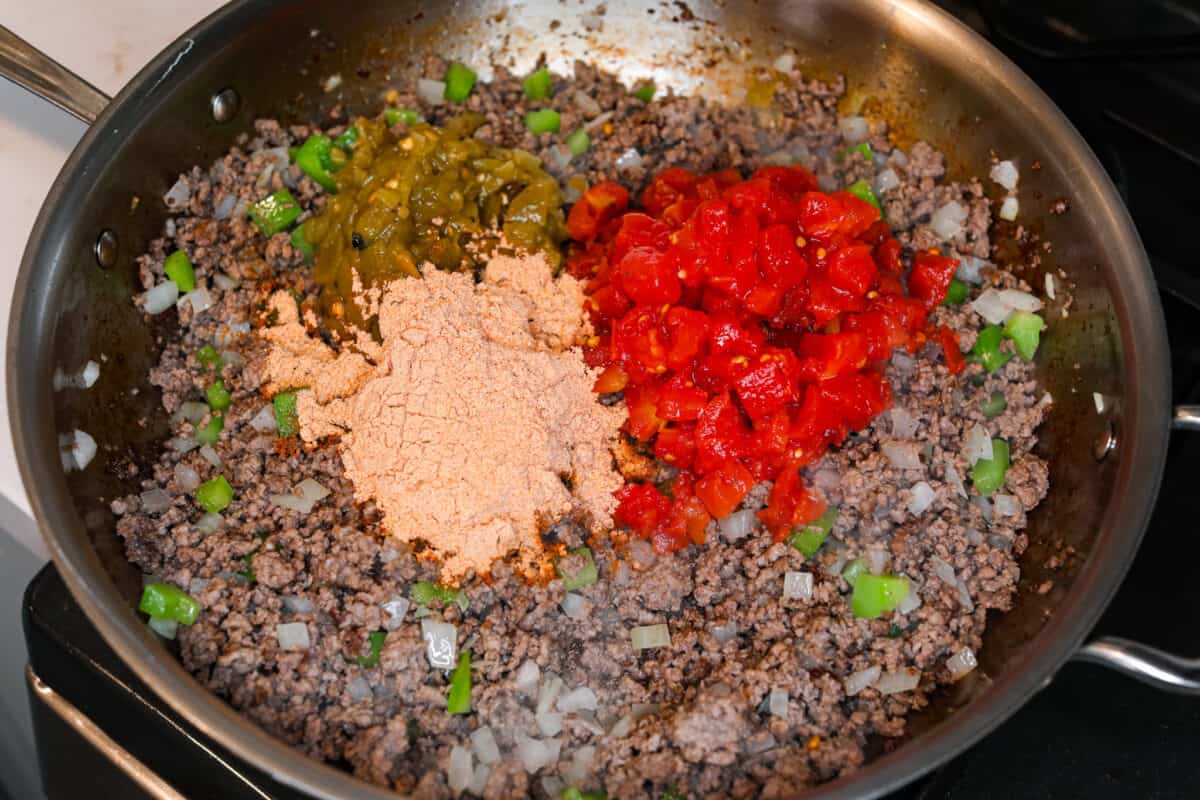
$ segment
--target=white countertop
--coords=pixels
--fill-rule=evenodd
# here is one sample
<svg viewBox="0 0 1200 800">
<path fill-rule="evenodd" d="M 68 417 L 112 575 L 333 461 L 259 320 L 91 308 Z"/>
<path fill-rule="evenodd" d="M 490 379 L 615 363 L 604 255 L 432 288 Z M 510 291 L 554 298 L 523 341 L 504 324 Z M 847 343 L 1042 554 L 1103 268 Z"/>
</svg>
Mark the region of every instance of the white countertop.
<svg viewBox="0 0 1200 800">
<path fill-rule="evenodd" d="M 223 4 L 218 0 L 107 0 L 101 4 L 84 0 L 0 0 L 0 23 L 110 94 L 115 94 L 141 66 L 187 28 Z M 14 282 L 27 238 L 43 199 L 68 154 L 85 130 L 82 123 L 0 78 L 0 172 L 4 177 L 4 191 L 0 193 L 0 344 L 5 341 Z M 0 526 L 40 556 L 46 554 L 29 516 L 29 504 L 14 459 L 5 392 L 0 390 Z"/>
</svg>

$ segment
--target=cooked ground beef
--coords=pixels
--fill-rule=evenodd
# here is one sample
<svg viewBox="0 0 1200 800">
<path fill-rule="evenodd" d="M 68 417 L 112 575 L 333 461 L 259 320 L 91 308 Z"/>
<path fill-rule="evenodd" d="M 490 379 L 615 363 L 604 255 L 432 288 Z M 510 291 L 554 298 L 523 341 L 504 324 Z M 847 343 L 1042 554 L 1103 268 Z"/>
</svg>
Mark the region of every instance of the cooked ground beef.
<svg viewBox="0 0 1200 800">
<path fill-rule="evenodd" d="M 240 283 L 215 295 L 217 305 L 196 317 L 181 311 L 179 336 L 164 341 L 161 361 L 150 377 L 170 415 L 186 400 L 198 400 L 213 376 L 194 357 L 200 346 L 215 341 L 227 355 L 221 371 L 234 396 L 215 454 L 167 448 L 142 485 L 165 488 L 174 502 L 165 512 L 146 513 L 137 494 L 112 502 L 130 559 L 147 574 L 188 589 L 204 606 L 196 624 L 178 630 L 181 659 L 197 678 L 263 727 L 312 757 L 348 764 L 360 778 L 425 797 L 449 797 L 449 753 L 483 725 L 491 728 L 502 755 L 475 787 L 485 799 L 555 795 L 563 785 L 606 789 L 610 797 L 658 797 L 669 787 L 688 797 L 783 797 L 858 767 L 872 738 L 901 736 L 908 711 L 925 706 L 930 690 L 951 680 L 945 661 L 965 648 L 979 649 L 987 613 L 1012 605 L 1027 515 L 1048 491 L 1047 465 L 1030 451 L 1048 403 L 1020 358 L 990 376 L 974 365 L 952 377 L 935 348 L 894 357 L 888 369 L 900 415 L 886 414 L 808 470 L 807 479 L 840 513 L 827 544 L 811 559 L 759 532 L 728 542 L 713 527 L 707 544 L 661 558 L 636 543 L 620 561 L 608 541 L 591 542 L 600 579 L 576 593 L 583 606 L 566 615 L 561 581 L 530 587 L 505 563 L 463 585 L 467 606 L 411 608 L 402 621 L 390 618 L 383 605 L 408 596 L 415 581 L 437 579 L 436 565 L 380 534 L 374 508 L 357 504 L 333 449 L 298 450 L 249 424 L 266 405 L 250 362 L 260 280 L 313 290 L 286 233 L 265 240 L 245 218 L 244 203 L 287 184 L 310 215 L 324 202 L 317 186 L 280 158 L 310 130 L 264 121 L 229 156 L 182 177 L 190 198 L 139 263 L 144 287 L 159 281 L 166 253 L 181 247 L 190 253 L 202 286 L 220 272 Z M 466 103 L 488 119 L 478 136 L 540 153 L 558 177 L 614 178 L 634 188 L 668 165 L 708 170 L 801 160 L 832 188 L 890 166 L 900 183 L 882 197 L 889 220 L 909 249 L 937 242 L 928 220 L 936 207 L 955 199 L 969 211 L 963 231 L 950 245 L 961 254 L 988 256 L 989 205 L 980 183 L 944 184 L 942 157 L 925 143 L 895 152 L 881 128 L 870 137 L 878 164 L 844 148 L 834 107 L 844 85 L 803 82 L 779 92 L 772 110 L 718 108 L 699 99 L 669 96 L 643 104 L 610 76 L 579 63 L 573 79 L 557 79 L 552 106 L 561 111 L 564 133 L 611 112 L 592 132 L 593 149 L 566 164 L 553 155 L 559 138 L 526 132 L 521 82 L 503 70 Z M 921 605 L 874 622 L 853 618 L 841 566 L 861 555 L 877 570 L 909 576 Z M 447 674 L 428 666 L 418 615 L 453 623 L 474 658 L 473 714 L 446 714 Z M 1006 509 L 962 492 L 964 432 L 977 422 L 1011 443 Z M 237 490 L 218 530 L 204 534 L 182 464 L 204 480 L 224 473 Z M 541 687 L 592 688 L 597 708 L 537 714 L 539 686 L 519 687 L 515 676 L 526 663 L 537 664 Z M 308 515 L 282 509 L 267 498 L 311 477 L 332 491 Z M 848 693 L 852 674 L 919 670 L 918 688 L 887 695 L 872 687 Z M 982 322 L 965 306 L 935 313 L 969 348 Z M 526 775 L 518 749 L 527 737 L 546 741 L 558 755 L 535 775 Z M 660 623 L 670 627 L 670 646 L 637 652 L 631 647 L 630 628 Z M 812 599 L 782 599 L 784 573 L 805 570 L 816 578 Z M 282 650 L 276 626 L 297 621 L 308 627 L 308 651 Z M 894 468 L 881 448 L 909 440 L 921 455 L 916 468 Z M 377 665 L 361 666 L 370 631 L 388 630 Z M 580 528 L 564 522 L 547 534 L 571 548 L 585 545 Z M 979 403 L 997 390 L 1006 396 L 1007 410 L 986 420 Z M 620 462 L 645 479 L 657 468 L 631 449 Z M 918 483 L 933 491 L 933 503 L 918 515 L 909 510 Z M 773 689 L 787 692 L 786 710 L 771 713 L 766 700 Z M 642 165 L 619 170 L 616 160 L 634 147 Z M 432 122 L 444 121 L 453 108 L 422 107 Z M 1007 273 L 989 272 L 988 282 L 1019 286 Z M 765 503 L 765 485 L 747 497 L 745 508 Z M 179 419 L 175 433 L 188 438 L 195 426 Z M 395 105 L 420 107 L 414 96 L 401 94 Z"/>
</svg>

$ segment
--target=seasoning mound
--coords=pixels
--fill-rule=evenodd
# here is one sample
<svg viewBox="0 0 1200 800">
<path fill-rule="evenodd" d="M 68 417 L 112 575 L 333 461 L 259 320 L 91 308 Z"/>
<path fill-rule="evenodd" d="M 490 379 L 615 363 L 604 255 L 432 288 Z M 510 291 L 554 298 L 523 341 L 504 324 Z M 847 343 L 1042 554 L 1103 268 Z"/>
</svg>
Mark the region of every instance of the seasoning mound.
<svg viewBox="0 0 1200 800">
<path fill-rule="evenodd" d="M 263 370 L 268 381 L 278 386 L 306 374 L 320 379 L 322 386 L 297 393 L 301 435 L 307 444 L 333 435 L 358 499 L 377 503 L 389 532 L 403 541 L 427 540 L 443 559 L 443 579 L 457 579 L 471 570 L 485 572 L 493 560 L 516 550 L 531 558 L 539 551 L 538 521 L 581 512 L 598 530 L 611 525 L 615 491 L 623 482 L 613 467 L 612 448 L 622 422 L 623 412 L 596 404 L 591 388 L 595 377 L 573 345 L 587 332 L 581 314 L 583 294 L 578 281 L 566 275 L 555 280 L 544 256 L 493 256 L 480 284 L 468 274 L 426 269 L 421 280 L 401 279 L 386 285 L 379 300 L 379 325 L 382 341 L 374 362 L 300 345 L 303 326 L 295 314 L 279 317 L 280 324 L 263 332 L 270 346 Z M 292 302 L 276 294 L 273 304 Z"/>
</svg>

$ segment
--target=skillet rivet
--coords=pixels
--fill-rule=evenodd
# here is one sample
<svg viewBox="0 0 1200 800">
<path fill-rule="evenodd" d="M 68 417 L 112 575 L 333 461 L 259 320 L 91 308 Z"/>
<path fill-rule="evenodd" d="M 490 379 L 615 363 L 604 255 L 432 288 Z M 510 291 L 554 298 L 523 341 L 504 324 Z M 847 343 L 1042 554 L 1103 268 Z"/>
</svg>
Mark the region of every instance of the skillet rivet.
<svg viewBox="0 0 1200 800">
<path fill-rule="evenodd" d="M 94 246 L 95 259 L 101 268 L 108 269 L 115 265 L 118 253 L 118 241 L 114 231 L 105 228 L 99 235 Z"/>
<path fill-rule="evenodd" d="M 211 111 L 213 119 L 219 123 L 229 122 L 236 116 L 240 105 L 240 98 L 237 92 L 231 88 L 226 88 L 214 94 L 211 100 Z"/>
<path fill-rule="evenodd" d="M 1093 452 L 1094 458 L 1098 461 L 1102 461 L 1111 452 L 1116 449 L 1117 443 L 1117 439 L 1112 422 L 1106 422 L 1104 428 L 1096 439 L 1093 448 Z"/>
</svg>

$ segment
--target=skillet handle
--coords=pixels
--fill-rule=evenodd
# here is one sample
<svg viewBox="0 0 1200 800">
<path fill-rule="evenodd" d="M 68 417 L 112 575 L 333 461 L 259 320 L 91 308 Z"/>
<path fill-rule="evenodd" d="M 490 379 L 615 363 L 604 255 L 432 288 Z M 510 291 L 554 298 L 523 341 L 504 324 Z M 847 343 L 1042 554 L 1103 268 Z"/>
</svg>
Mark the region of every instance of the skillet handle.
<svg viewBox="0 0 1200 800">
<path fill-rule="evenodd" d="M 88 125 L 93 124 L 99 115 L 109 103 L 109 97 L 89 83 L 0 24 L 0 75 L 34 94 L 68 112 Z"/>
<path fill-rule="evenodd" d="M 1074 655 L 1072 659 L 1110 668 L 1162 690 L 1189 695 L 1200 695 L 1200 659 L 1183 658 L 1144 644 L 1117 637 L 1102 637 L 1085 645 Z"/>
<path fill-rule="evenodd" d="M 1076 660 L 1110 668 L 1159 689 L 1187 695 L 1200 695 L 1200 659 L 1183 658 L 1151 646 L 1119 637 L 1102 637 L 1083 646 L 1072 658 Z M 1200 405 L 1181 405 L 1174 408 L 1171 427 L 1175 430 L 1200 431 Z"/>
</svg>

